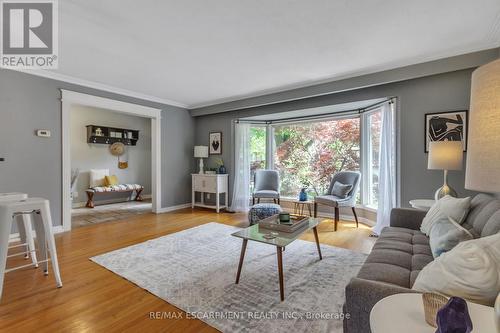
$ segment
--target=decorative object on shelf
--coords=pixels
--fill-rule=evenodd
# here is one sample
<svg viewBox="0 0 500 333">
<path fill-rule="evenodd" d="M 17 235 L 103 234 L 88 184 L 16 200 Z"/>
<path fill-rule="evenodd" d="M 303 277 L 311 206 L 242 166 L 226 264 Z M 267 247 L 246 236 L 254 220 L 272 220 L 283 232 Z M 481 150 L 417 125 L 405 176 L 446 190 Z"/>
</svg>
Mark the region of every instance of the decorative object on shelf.
<svg viewBox="0 0 500 333">
<path fill-rule="evenodd" d="M 448 170 L 461 170 L 462 168 L 463 156 L 462 143 L 455 141 L 432 141 L 429 146 L 428 169 L 433 170 L 444 170 L 444 184 L 435 193 L 435 201 L 447 195 L 455 197 L 457 196 L 456 191 L 450 187 L 447 182 Z"/>
<path fill-rule="evenodd" d="M 438 329 L 437 329 L 436 333 L 470 333 L 473 328 L 472 322 L 469 314 L 467 304 L 465 300 L 459 297 L 451 297 L 448 301 L 446 305 L 444 306 L 438 311 L 436 321 Z"/>
<path fill-rule="evenodd" d="M 215 161 L 217 168 L 216 170 L 218 174 L 226 174 L 227 172 L 226 167 L 225 169 L 224 163 L 222 158 L 217 158 Z"/>
<path fill-rule="evenodd" d="M 194 156 L 195 158 L 199 158 L 199 174 L 203 174 L 204 172 L 204 167 L 203 158 L 208 158 L 208 147 L 206 146 L 195 146 L 194 149 Z"/>
<path fill-rule="evenodd" d="M 472 74 L 470 109 L 471 127 L 469 131 L 469 137 L 465 183 L 465 188 L 467 189 L 485 192 L 496 193 L 500 192 L 500 155 L 499 151 L 500 141 L 500 94 L 500 58 L 476 69 Z"/>
<path fill-rule="evenodd" d="M 87 125 L 87 143 L 98 144 L 112 144 L 116 142 L 120 142 L 126 145 L 136 146 L 139 137 L 139 131 L 137 130 L 124 129 L 101 126 L 91 125 Z"/>
<path fill-rule="evenodd" d="M 455 111 L 436 113 L 430 113 L 425 115 L 425 153 L 429 152 L 430 143 L 436 141 L 458 141 L 462 143 L 463 150 L 465 153 L 467 146 L 467 110 L 461 110 L 459 111 Z"/>
<path fill-rule="evenodd" d="M 126 169 L 128 166 L 128 161 L 120 161 L 120 156 L 123 156 L 126 152 L 125 145 L 121 142 L 116 142 L 110 145 L 110 151 L 113 156 L 117 156 L 118 158 L 118 168 L 121 169 Z"/>
<path fill-rule="evenodd" d="M 212 132 L 210 133 L 209 134 L 209 139 L 210 155 L 221 155 L 222 153 L 222 132 Z"/>
<path fill-rule="evenodd" d="M 290 214 L 285 212 L 283 213 L 279 213 L 279 219 L 280 223 L 289 223 L 290 221 Z"/>
<path fill-rule="evenodd" d="M 307 191 L 306 193 L 307 188 L 302 188 L 299 194 L 299 201 L 306 201 L 308 200 L 308 196 Z"/>
<path fill-rule="evenodd" d="M 438 311 L 448 302 L 447 298 L 438 294 L 432 293 L 422 293 L 422 299 L 424 307 L 424 313 L 426 322 L 433 327 L 437 327 L 436 319 Z"/>
</svg>

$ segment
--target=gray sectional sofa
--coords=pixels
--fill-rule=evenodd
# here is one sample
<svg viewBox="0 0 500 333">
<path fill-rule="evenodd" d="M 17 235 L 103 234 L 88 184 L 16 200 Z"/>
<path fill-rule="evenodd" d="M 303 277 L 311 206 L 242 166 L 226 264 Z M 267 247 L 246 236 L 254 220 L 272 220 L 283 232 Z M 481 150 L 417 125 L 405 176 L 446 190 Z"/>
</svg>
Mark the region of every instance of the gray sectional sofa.
<svg viewBox="0 0 500 333">
<path fill-rule="evenodd" d="M 350 319 L 344 321 L 344 333 L 370 333 L 369 317 L 371 309 L 379 300 L 393 294 L 412 292 L 411 288 L 420 271 L 433 259 L 429 244 L 429 238 L 419 231 L 422 220 L 426 213 L 420 210 L 397 208 L 391 212 L 390 227 L 384 228 L 366 261 L 356 277 L 352 279 L 346 288 L 346 301 L 344 305 L 344 313 L 350 313 Z M 473 197 L 471 209 L 463 225 L 477 238 L 491 235 L 500 232 L 500 200 L 486 194 L 479 194 Z"/>
</svg>

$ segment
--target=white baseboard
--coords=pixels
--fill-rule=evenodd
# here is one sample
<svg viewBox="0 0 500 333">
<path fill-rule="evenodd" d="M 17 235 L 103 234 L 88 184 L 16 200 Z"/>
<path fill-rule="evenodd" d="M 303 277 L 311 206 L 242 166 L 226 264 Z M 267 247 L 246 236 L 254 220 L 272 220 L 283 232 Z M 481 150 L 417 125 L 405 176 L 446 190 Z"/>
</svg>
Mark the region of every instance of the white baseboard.
<svg viewBox="0 0 500 333">
<path fill-rule="evenodd" d="M 21 240 L 20 239 L 19 233 L 13 233 L 15 234 L 10 234 L 9 238 L 9 242 L 13 242 Z M 58 226 L 54 226 L 52 229 L 55 235 L 56 234 L 64 232 L 63 226 L 59 225 Z M 33 235 L 36 236 L 36 232 L 37 231 L 33 230 Z"/>
<path fill-rule="evenodd" d="M 96 206 L 108 204 L 119 203 L 134 201 L 133 199 L 131 200 L 123 200 L 123 198 L 115 198 L 117 199 L 97 200 L 93 200 L 96 205 Z M 81 201 L 83 202 L 73 202 L 72 204 L 72 208 L 80 208 L 85 207 L 86 203 L 86 201 Z M 149 194 L 144 194 L 146 195 L 142 195 L 143 199 L 151 199 L 153 195 Z"/>
<path fill-rule="evenodd" d="M 192 207 L 191 206 L 191 203 L 188 203 L 184 204 L 167 207 L 165 207 L 157 209 L 156 213 L 158 214 L 162 213 L 171 212 L 177 210 L 188 208 Z"/>
</svg>

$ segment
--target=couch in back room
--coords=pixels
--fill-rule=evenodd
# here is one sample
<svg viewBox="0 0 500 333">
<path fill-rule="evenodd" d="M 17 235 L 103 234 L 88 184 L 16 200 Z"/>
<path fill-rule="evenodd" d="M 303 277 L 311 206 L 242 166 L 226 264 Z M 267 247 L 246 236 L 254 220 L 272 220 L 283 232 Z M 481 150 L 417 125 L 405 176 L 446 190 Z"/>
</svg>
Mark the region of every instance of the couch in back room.
<svg viewBox="0 0 500 333">
<path fill-rule="evenodd" d="M 344 333 L 370 333 L 369 315 L 372 307 L 380 300 L 393 294 L 415 292 L 411 289 L 420 271 L 433 260 L 428 237 L 419 230 L 426 212 L 413 209 L 396 208 L 392 210 L 391 215 L 390 226 L 383 229 L 370 254 L 356 277 L 352 279 L 346 287 L 346 300 L 344 306 L 344 313 L 350 313 L 350 319 L 344 321 Z M 478 194 L 472 199 L 471 208 L 467 217 L 462 225 L 472 233 L 475 238 L 488 236 L 500 232 L 500 200 L 485 194 Z"/>
</svg>

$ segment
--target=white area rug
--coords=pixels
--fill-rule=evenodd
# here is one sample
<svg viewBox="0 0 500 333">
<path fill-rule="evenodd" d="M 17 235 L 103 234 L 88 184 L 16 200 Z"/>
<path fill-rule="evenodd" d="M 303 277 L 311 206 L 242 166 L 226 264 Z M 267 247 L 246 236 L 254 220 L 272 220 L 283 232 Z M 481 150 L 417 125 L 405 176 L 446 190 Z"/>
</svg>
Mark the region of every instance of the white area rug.
<svg viewBox="0 0 500 333">
<path fill-rule="evenodd" d="M 323 260 L 319 261 L 316 244 L 312 242 L 297 240 L 288 246 L 283 254 L 285 286 L 285 301 L 280 303 L 276 250 L 274 246 L 249 241 L 239 285 L 234 284 L 242 240 L 231 235 L 237 228 L 216 223 L 210 223 L 94 257 L 91 260 L 141 287 L 223 332 L 342 332 L 342 319 L 326 319 L 342 312 L 345 286 L 358 271 L 367 255 L 321 244 Z"/>
</svg>

